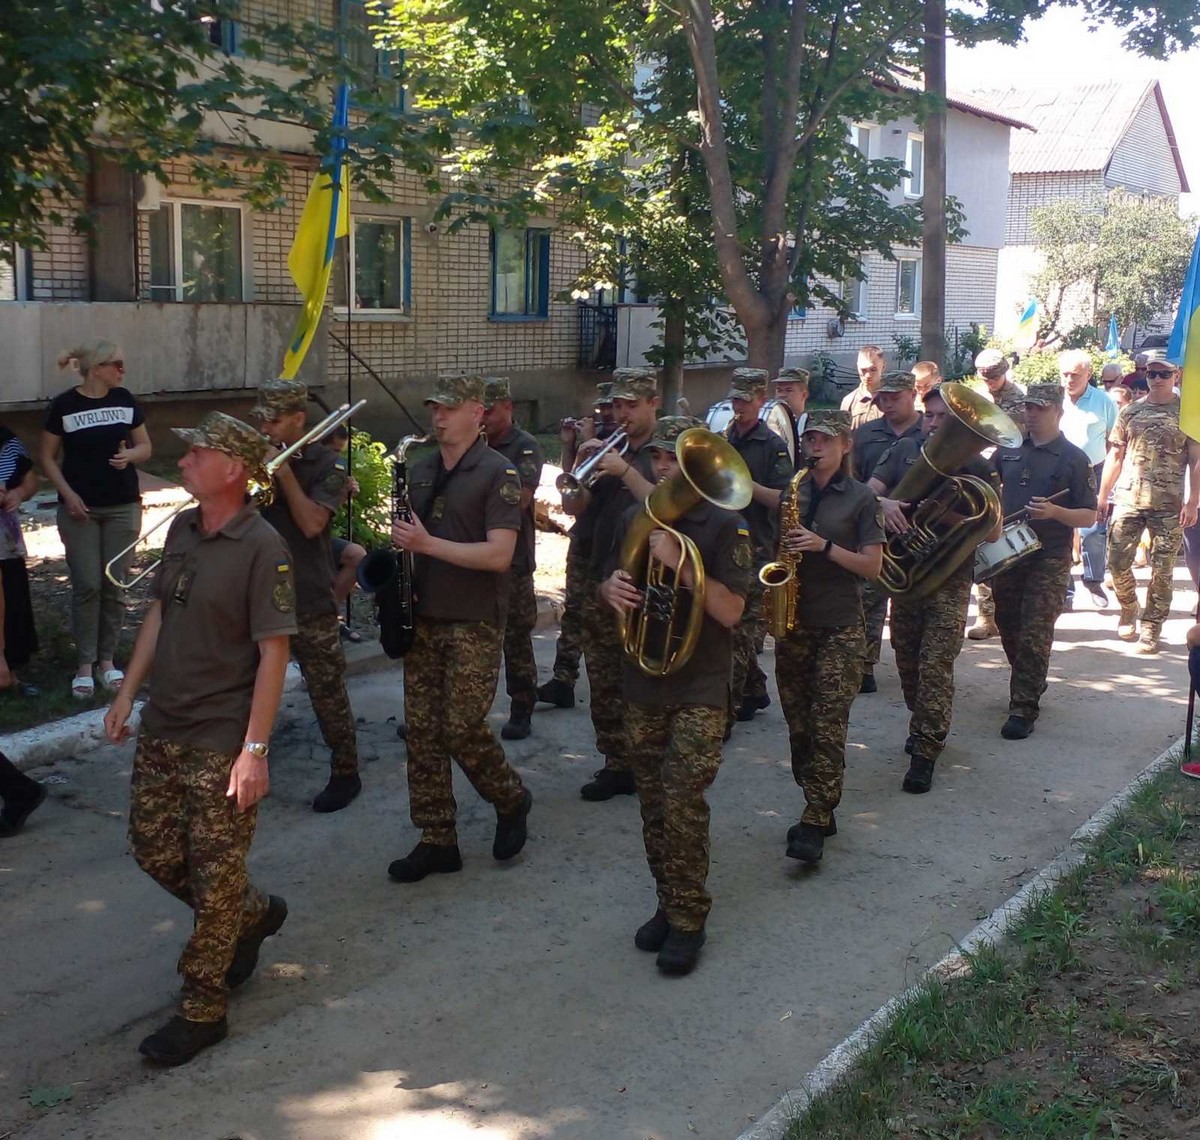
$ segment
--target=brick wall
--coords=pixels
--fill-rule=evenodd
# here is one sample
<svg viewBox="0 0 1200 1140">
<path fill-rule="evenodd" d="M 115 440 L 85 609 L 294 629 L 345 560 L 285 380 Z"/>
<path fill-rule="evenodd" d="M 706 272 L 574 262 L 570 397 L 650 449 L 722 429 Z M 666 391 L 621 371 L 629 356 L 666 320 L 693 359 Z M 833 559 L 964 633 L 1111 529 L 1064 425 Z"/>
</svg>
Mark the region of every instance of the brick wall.
<svg viewBox="0 0 1200 1140">
<path fill-rule="evenodd" d="M 1032 245 L 1031 215 L 1033 210 L 1064 198 L 1102 202 L 1106 188 L 1100 171 L 1090 172 L 1016 174 L 1011 176 L 1006 233 L 1006 246 Z"/>
<path fill-rule="evenodd" d="M 47 248 L 31 251 L 32 269 L 29 300 L 38 301 L 83 301 L 88 299 L 89 283 L 88 242 L 85 236 L 74 233 L 69 224 L 51 225 L 46 228 Z M 74 211 L 76 206 L 64 207 L 64 212 Z"/>
</svg>

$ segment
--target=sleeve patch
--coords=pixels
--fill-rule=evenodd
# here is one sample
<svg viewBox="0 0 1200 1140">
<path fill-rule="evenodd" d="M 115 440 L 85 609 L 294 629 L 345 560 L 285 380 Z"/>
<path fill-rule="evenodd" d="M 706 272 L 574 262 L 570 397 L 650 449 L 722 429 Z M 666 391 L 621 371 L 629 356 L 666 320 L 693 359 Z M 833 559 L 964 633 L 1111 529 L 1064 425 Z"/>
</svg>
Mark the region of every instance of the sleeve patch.
<svg viewBox="0 0 1200 1140">
<path fill-rule="evenodd" d="M 753 564 L 753 550 L 748 537 L 740 538 L 735 544 L 733 552 L 733 560 L 738 569 L 749 570 Z M 745 533 L 739 529 L 739 537 Z"/>
<path fill-rule="evenodd" d="M 515 505 L 520 502 L 521 490 L 519 486 L 511 482 L 506 481 L 501 485 L 499 493 L 504 502 L 510 505 Z"/>
</svg>

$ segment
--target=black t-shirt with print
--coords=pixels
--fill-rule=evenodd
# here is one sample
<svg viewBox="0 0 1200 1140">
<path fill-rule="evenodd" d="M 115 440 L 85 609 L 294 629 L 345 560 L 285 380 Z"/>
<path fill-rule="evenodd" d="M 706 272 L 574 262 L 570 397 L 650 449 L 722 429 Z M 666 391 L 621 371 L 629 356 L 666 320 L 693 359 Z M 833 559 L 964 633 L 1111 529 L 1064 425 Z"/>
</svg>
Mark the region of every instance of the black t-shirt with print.
<svg viewBox="0 0 1200 1140">
<path fill-rule="evenodd" d="M 123 442 L 132 446 L 132 430 L 144 423 L 144 416 L 133 395 L 126 388 L 118 387 L 97 398 L 85 396 L 72 387 L 51 400 L 43 426 L 46 431 L 63 438 L 62 472 L 66 481 L 88 507 L 114 506 L 139 501 L 138 472 L 132 464 L 120 470 L 108 464 Z"/>
</svg>

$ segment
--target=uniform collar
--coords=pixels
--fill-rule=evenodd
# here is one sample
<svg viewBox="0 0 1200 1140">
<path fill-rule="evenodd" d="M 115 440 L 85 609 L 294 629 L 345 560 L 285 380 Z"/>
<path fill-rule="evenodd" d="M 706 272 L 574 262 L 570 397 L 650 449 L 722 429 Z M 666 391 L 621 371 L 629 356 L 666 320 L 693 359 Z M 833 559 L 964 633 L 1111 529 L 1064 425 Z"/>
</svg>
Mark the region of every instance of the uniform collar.
<svg viewBox="0 0 1200 1140">
<path fill-rule="evenodd" d="M 453 470 L 468 470 L 474 468 L 488 451 L 489 447 L 485 434 L 480 434 L 472 445 L 461 457 Z M 444 462 L 439 451 L 438 458 L 444 467 Z"/>
<path fill-rule="evenodd" d="M 1023 441 L 1023 445 L 1027 445 L 1033 449 L 1046 451 L 1056 455 L 1061 453 L 1063 445 L 1066 442 L 1065 437 L 1061 431 L 1056 436 L 1045 444 L 1038 444 L 1034 443 L 1031 437 L 1027 435 Z"/>
<path fill-rule="evenodd" d="M 739 443 L 744 441 L 753 440 L 763 440 L 767 439 L 769 430 L 766 424 L 760 418 L 751 430 L 738 436 L 736 441 L 731 438 L 729 442 L 735 442 Z"/>
<path fill-rule="evenodd" d="M 494 448 L 505 446 L 515 441 L 522 432 L 514 420 L 508 431 L 499 439 L 495 443 L 490 445 Z"/>
<path fill-rule="evenodd" d="M 191 528 L 200 535 L 203 541 L 219 536 L 237 540 L 243 537 L 253 527 L 258 516 L 258 509 L 253 502 L 246 504 L 221 527 L 214 533 L 204 533 L 201 528 L 202 515 L 199 507 L 194 508 L 194 514 L 190 521 Z"/>
</svg>

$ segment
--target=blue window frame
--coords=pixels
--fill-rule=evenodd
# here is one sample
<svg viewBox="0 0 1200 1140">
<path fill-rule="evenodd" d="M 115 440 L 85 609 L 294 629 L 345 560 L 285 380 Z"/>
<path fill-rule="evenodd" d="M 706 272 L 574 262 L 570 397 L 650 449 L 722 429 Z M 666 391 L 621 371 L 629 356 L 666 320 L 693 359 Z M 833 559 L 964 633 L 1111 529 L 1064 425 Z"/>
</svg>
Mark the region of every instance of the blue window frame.
<svg viewBox="0 0 1200 1140">
<path fill-rule="evenodd" d="M 491 272 L 491 294 L 490 315 L 492 320 L 529 320 L 544 319 L 548 316 L 550 235 L 547 229 L 491 227 L 490 236 Z"/>
</svg>

